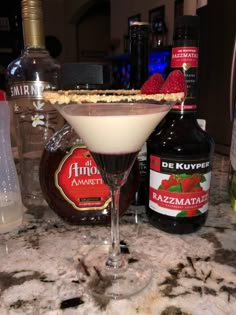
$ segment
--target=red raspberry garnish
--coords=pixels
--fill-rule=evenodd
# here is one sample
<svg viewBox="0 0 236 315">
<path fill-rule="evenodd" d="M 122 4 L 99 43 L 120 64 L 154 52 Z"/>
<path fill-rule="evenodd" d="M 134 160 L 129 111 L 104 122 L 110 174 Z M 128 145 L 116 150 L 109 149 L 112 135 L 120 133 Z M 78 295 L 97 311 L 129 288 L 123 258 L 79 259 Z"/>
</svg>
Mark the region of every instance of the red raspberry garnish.
<svg viewBox="0 0 236 315">
<path fill-rule="evenodd" d="M 160 93 L 166 94 L 173 93 L 184 92 L 184 96 L 186 96 L 187 92 L 187 88 L 185 78 L 183 73 L 179 70 L 173 70 L 168 76 L 166 80 L 162 86 L 160 90 Z"/>
<path fill-rule="evenodd" d="M 164 80 L 163 76 L 159 73 L 155 73 L 146 81 L 144 83 L 141 88 L 141 93 L 144 94 L 155 94 L 159 93 L 162 86 L 164 82 Z"/>
</svg>

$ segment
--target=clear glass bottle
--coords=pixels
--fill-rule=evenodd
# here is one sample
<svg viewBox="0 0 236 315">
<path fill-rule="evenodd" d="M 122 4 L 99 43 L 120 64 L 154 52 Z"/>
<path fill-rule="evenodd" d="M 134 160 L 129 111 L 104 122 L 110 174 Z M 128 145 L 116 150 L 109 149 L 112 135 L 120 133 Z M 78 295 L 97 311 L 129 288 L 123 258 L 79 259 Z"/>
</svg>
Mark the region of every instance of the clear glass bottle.
<svg viewBox="0 0 236 315">
<path fill-rule="evenodd" d="M 129 89 L 140 89 L 143 84 L 148 78 L 149 74 L 148 70 L 149 58 L 149 50 L 150 28 L 150 24 L 145 22 L 134 22 L 130 27 L 129 31 L 130 41 L 130 80 Z M 146 142 L 138 155 L 139 168 L 140 174 L 140 182 L 139 187 L 136 193 L 132 204 L 137 206 L 145 204 L 146 184 L 147 169 L 146 165 L 147 159 Z"/>
<path fill-rule="evenodd" d="M 59 66 L 49 54 L 45 47 L 44 38 L 43 23 L 42 0 L 22 0 L 22 14 L 24 45 L 24 49 L 19 57 L 9 64 L 7 71 L 7 81 L 9 100 L 14 113 L 14 121 L 16 133 L 16 140 L 18 148 L 20 165 L 20 173 L 23 203 L 28 210 L 38 210 L 47 206 L 42 194 L 39 182 L 39 162 L 45 145 L 54 132 L 62 126 L 64 121 L 58 112 L 48 103 L 43 100 L 42 93 L 45 88 L 50 89 L 57 89 L 59 84 Z"/>
<path fill-rule="evenodd" d="M 147 151 L 149 170 L 149 194 L 147 202 L 147 213 L 150 223 L 158 228 L 167 232 L 180 234 L 193 232 L 200 228 L 204 223 L 207 217 L 213 152 L 214 148 L 213 140 L 199 125 L 196 118 L 197 104 L 197 85 L 198 55 L 199 31 L 199 18 L 196 16 L 182 16 L 176 19 L 174 37 L 174 45 L 172 49 L 172 59 L 171 64 L 172 70 L 179 69 L 184 73 L 187 85 L 187 97 L 183 103 L 175 105 L 160 125 L 153 133 L 150 137 L 147 143 Z"/>
</svg>

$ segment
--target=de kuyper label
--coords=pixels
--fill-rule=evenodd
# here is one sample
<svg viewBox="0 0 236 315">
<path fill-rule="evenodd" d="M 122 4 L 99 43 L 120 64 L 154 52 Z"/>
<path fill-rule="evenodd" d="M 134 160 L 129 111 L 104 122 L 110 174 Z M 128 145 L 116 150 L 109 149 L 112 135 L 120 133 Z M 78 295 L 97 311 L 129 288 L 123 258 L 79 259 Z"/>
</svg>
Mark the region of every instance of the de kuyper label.
<svg viewBox="0 0 236 315">
<path fill-rule="evenodd" d="M 150 155 L 150 174 L 149 197 L 149 206 L 153 211 L 173 217 L 189 217 L 196 216 L 205 212 L 208 210 L 208 203 L 210 186 L 211 172 L 211 163 L 208 159 L 200 160 L 180 160 L 164 159 L 154 155 Z"/>
</svg>

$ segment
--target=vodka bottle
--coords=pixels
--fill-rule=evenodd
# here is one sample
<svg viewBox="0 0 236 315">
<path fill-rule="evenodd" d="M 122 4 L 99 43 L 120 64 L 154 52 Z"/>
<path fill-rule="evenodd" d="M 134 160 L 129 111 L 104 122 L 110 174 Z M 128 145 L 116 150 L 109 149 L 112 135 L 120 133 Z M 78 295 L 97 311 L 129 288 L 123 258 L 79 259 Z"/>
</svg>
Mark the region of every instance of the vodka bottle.
<svg viewBox="0 0 236 315">
<path fill-rule="evenodd" d="M 20 175 L 22 190 L 23 203 L 28 210 L 37 210 L 44 209 L 47 205 L 43 198 L 39 182 L 39 164 L 42 152 L 46 143 L 56 130 L 60 128 L 63 124 L 63 119 L 55 109 L 49 104 L 43 100 L 42 93 L 44 89 L 57 89 L 59 80 L 59 67 L 51 57 L 45 47 L 44 38 L 43 23 L 42 0 L 22 0 L 22 17 L 24 44 L 24 49 L 19 57 L 9 64 L 7 71 L 7 80 L 9 99 L 14 115 L 14 123 L 20 163 Z"/>
</svg>

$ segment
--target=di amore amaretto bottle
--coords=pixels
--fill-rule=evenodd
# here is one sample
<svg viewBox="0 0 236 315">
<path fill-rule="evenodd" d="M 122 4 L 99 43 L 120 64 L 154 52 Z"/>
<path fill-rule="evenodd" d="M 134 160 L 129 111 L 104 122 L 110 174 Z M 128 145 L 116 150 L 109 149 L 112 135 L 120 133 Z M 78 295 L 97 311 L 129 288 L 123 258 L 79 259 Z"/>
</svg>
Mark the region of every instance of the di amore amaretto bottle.
<svg viewBox="0 0 236 315">
<path fill-rule="evenodd" d="M 73 225 L 92 224 L 109 224 L 111 219 L 111 197 L 109 188 L 104 182 L 95 162 L 88 149 L 74 130 L 69 124 L 65 124 L 61 129 L 54 134 L 45 146 L 40 163 L 40 183 L 43 194 L 51 209 L 61 218 L 68 223 Z M 94 90 L 108 87 L 110 83 L 110 66 L 103 64 L 97 64 L 69 63 L 61 65 L 61 85 L 64 90 Z M 119 215 L 122 216 L 130 204 L 138 187 L 139 178 L 138 165 L 136 161 L 129 175 L 126 183 L 121 189 L 121 193 Z"/>
<path fill-rule="evenodd" d="M 180 104 L 176 104 L 164 119 L 162 123 L 154 132 L 150 137 L 147 143 L 147 151 L 149 171 L 149 195 L 147 205 L 147 213 L 150 223 L 158 228 L 167 232 L 181 234 L 193 232 L 197 230 L 205 223 L 207 216 L 212 164 L 212 158 L 214 147 L 213 139 L 199 126 L 196 115 L 197 109 L 197 87 L 199 28 L 199 17 L 195 16 L 181 16 L 175 21 L 174 42 L 171 65 L 172 70 L 180 69 L 183 73 L 185 77 L 187 86 L 187 95 L 185 100 Z"/>
</svg>

